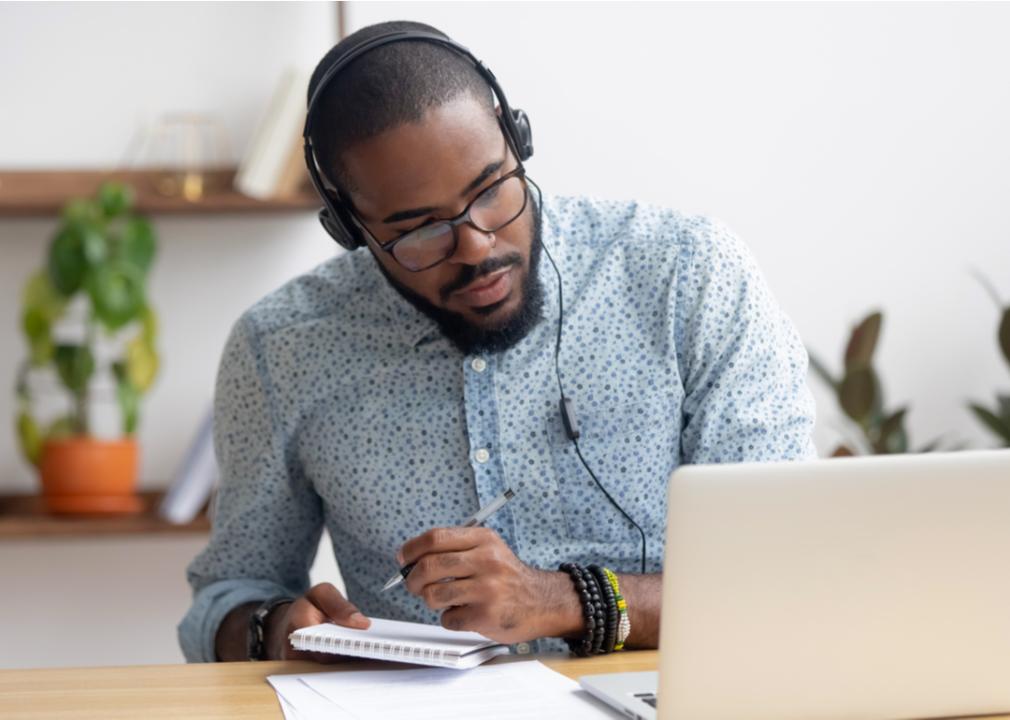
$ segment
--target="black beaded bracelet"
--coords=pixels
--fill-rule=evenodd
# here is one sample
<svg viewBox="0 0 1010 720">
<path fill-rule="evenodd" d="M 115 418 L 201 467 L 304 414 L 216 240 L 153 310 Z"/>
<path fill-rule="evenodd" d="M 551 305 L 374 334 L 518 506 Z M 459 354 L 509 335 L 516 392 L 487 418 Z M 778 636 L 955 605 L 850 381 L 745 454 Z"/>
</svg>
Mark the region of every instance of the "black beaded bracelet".
<svg viewBox="0 0 1010 720">
<path fill-rule="evenodd" d="M 602 589 L 598 580 L 592 572 L 585 568 L 580 568 L 583 577 L 590 589 L 590 594 L 594 607 L 594 618 L 595 622 L 592 649 L 592 654 L 600 654 L 604 652 L 604 645 L 606 629 L 606 607 Z"/>
<path fill-rule="evenodd" d="M 602 647 L 602 653 L 613 653 L 616 642 L 620 615 L 615 594 L 611 585 L 602 567 L 592 563 L 587 568 L 596 580 L 601 589 L 606 609 L 606 619 L 604 637 Z"/>
<path fill-rule="evenodd" d="M 592 654 L 596 625 L 596 619 L 595 606 L 592 600 L 589 586 L 584 577 L 583 570 L 580 566 L 574 563 L 567 562 L 560 565 L 559 569 L 567 573 L 571 578 L 581 602 L 585 624 L 585 633 L 581 638 L 577 639 L 566 638 L 565 641 L 571 652 L 580 657 L 587 657 Z"/>
</svg>

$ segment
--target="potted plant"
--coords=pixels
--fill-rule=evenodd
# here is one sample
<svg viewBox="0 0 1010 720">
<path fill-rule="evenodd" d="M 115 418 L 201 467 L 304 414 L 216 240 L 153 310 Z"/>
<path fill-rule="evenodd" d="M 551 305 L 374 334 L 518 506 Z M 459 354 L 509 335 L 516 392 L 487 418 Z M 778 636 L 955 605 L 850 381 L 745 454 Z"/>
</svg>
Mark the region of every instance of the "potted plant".
<svg viewBox="0 0 1010 720">
<path fill-rule="evenodd" d="M 138 451 L 134 436 L 137 429 L 140 397 L 151 387 L 158 368 L 156 315 L 147 301 L 146 280 L 156 252 L 156 238 L 148 220 L 132 212 L 133 192 L 127 185 L 109 182 L 102 185 L 94 199 L 71 200 L 63 209 L 60 224 L 50 242 L 45 267 L 30 277 L 23 293 L 22 326 L 29 348 L 29 358 L 22 363 L 17 377 L 17 432 L 24 457 L 37 468 L 49 511 L 59 513 L 136 512 L 143 508 L 137 493 Z M 96 437 L 92 430 L 93 388 L 103 379 L 113 387 L 122 425 L 118 438 Z M 34 390 L 39 382 L 54 379 L 63 400 L 55 416 L 41 423 Z"/>
<path fill-rule="evenodd" d="M 994 409 L 990 409 L 979 403 L 970 403 L 969 406 L 976 418 L 983 423 L 988 430 L 997 436 L 1002 446 L 1010 447 L 1010 394 L 998 394 L 996 398 L 996 404 Z M 981 274 L 977 276 L 997 306 L 1000 317 L 996 333 L 998 345 L 1006 362 L 1010 365 L 1010 306 L 1004 306 L 994 286 Z"/>
<path fill-rule="evenodd" d="M 809 353 L 811 369 L 834 391 L 840 407 L 858 431 L 833 451 L 832 457 L 848 456 L 860 454 L 888 454 L 912 452 L 930 452 L 940 446 L 937 439 L 916 451 L 911 450 L 905 420 L 908 406 L 892 410 L 885 409 L 884 393 L 879 376 L 873 364 L 873 359 L 882 327 L 882 312 L 872 312 L 857 324 L 851 333 L 843 358 L 843 372 L 837 377 L 813 353 Z"/>
</svg>

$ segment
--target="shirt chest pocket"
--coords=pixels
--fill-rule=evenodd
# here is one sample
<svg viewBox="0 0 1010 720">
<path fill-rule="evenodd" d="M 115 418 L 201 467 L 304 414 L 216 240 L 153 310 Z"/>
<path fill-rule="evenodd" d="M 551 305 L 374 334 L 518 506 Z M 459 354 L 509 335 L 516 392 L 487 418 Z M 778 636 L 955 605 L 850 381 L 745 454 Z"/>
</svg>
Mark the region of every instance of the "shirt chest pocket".
<svg viewBox="0 0 1010 720">
<path fill-rule="evenodd" d="M 559 415 L 547 420 L 547 433 L 567 531 L 571 539 L 611 545 L 629 543 L 639 546 L 642 538 L 633 525 L 606 496 L 585 466 L 589 466 L 599 483 L 616 502 L 649 536 L 662 532 L 665 522 L 667 480 L 677 462 L 679 432 L 674 409 L 660 397 L 650 397 L 643 400 L 614 407 L 578 408 L 579 434 L 578 446 L 586 465 L 565 432 Z"/>
</svg>

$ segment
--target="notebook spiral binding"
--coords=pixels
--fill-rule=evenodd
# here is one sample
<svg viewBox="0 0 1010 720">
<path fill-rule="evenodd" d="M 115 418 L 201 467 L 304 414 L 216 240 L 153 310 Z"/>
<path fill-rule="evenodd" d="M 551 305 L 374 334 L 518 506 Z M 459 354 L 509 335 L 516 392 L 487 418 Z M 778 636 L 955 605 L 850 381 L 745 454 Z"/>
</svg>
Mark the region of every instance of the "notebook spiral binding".
<svg viewBox="0 0 1010 720">
<path fill-rule="evenodd" d="M 442 650 L 385 642 L 357 639 L 352 640 L 343 638 L 318 636 L 310 636 L 302 639 L 301 644 L 304 650 L 352 655 L 362 657 L 388 660 L 405 659 L 423 660 L 428 662 L 450 664 L 450 660 Z"/>
</svg>

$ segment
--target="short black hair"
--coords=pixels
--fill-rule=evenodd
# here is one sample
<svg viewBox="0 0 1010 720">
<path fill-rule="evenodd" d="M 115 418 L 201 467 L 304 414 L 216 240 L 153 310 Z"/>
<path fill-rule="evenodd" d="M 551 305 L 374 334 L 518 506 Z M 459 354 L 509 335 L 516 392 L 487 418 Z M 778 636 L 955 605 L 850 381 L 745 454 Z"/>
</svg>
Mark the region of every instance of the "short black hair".
<svg viewBox="0 0 1010 720">
<path fill-rule="evenodd" d="M 445 46 L 423 40 L 405 40 L 384 45 L 370 51 L 354 60 L 329 81 L 323 89 L 314 111 L 311 138 L 319 166 L 326 178 L 344 192 L 352 186 L 342 163 L 342 154 L 352 146 L 402 124 L 419 121 L 426 111 L 468 93 L 494 115 L 494 98 L 491 88 L 470 59 Z M 325 72 L 352 47 L 367 39 L 392 31 L 409 30 L 445 34 L 429 25 L 410 21 L 392 21 L 367 26 L 344 38 L 328 52 L 317 65 L 309 81 L 308 96 L 310 100 Z"/>
</svg>

